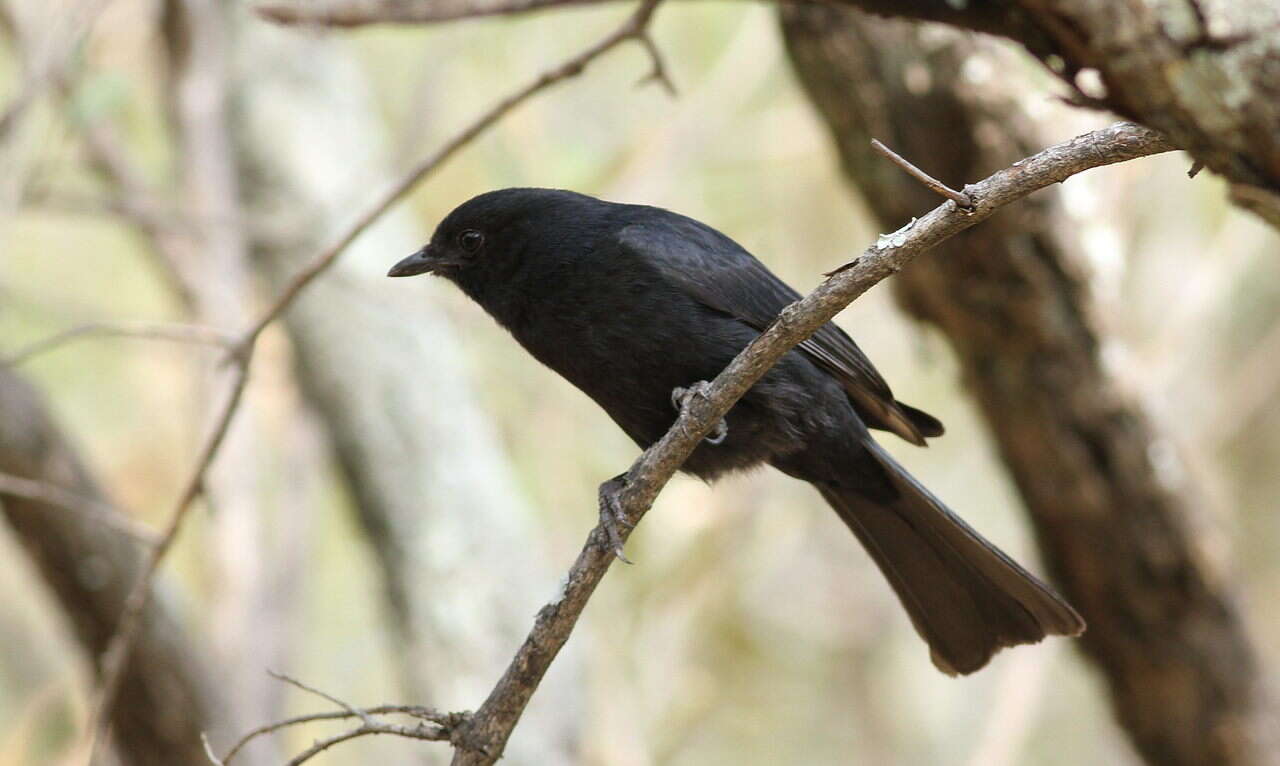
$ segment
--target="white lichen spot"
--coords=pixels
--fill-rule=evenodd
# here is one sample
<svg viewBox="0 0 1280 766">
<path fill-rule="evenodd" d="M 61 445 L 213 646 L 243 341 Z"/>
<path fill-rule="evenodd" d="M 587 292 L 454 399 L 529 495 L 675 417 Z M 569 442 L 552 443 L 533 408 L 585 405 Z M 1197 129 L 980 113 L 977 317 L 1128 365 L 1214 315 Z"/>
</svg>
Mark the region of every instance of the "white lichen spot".
<svg viewBox="0 0 1280 766">
<path fill-rule="evenodd" d="M 558 588 L 554 596 L 548 604 L 554 606 L 563 602 L 567 595 L 567 589 L 569 585 L 569 578 L 567 574 L 560 580 Z"/>
<path fill-rule="evenodd" d="M 956 10 L 964 10 L 968 4 L 968 0 L 946 0 L 947 5 Z"/>
<path fill-rule="evenodd" d="M 907 234 L 917 221 L 914 216 L 907 224 L 898 230 L 889 234 L 880 234 L 877 239 L 876 244 L 876 250 L 884 250 L 903 246 L 906 242 L 907 238 Z"/>
</svg>

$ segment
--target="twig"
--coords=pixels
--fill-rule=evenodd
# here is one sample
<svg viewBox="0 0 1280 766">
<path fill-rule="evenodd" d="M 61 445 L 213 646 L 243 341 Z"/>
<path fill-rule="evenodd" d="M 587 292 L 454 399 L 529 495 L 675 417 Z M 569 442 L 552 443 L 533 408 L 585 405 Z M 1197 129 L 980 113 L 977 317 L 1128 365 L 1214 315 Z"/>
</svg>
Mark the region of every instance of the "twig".
<svg viewBox="0 0 1280 766">
<path fill-rule="evenodd" d="M 671 429 L 636 460 L 626 475 L 625 486 L 619 496 L 621 511 L 633 526 L 641 519 L 665 484 L 702 439 L 752 385 L 787 352 L 876 283 L 896 272 L 919 254 L 983 220 L 1010 203 L 1081 171 L 1174 149 L 1167 141 L 1153 131 L 1128 123 L 1119 123 L 1049 148 L 968 187 L 974 208 L 967 213 L 950 204 L 941 205 L 889 240 L 881 239 L 855 260 L 838 269 L 811 294 L 789 306 L 705 388 L 705 396 L 689 397 Z M 454 734 L 454 766 L 492 764 L 501 756 L 506 742 L 541 679 L 570 634 L 593 591 L 614 560 L 605 528 L 594 527 L 557 597 L 538 612 L 532 630 L 482 706 Z"/>
<path fill-rule="evenodd" d="M 877 139 L 872 138 L 871 145 L 875 150 L 895 163 L 911 176 L 936 193 L 955 202 L 962 210 L 970 210 L 973 206 L 972 200 L 965 192 L 957 191 L 942 183 L 899 155 Z"/>
<path fill-rule="evenodd" d="M 436 0 L 407 3 L 397 0 L 346 0 L 318 2 L 311 0 L 300 2 L 265 2 L 255 6 L 255 11 L 265 19 L 281 24 L 314 26 L 351 27 L 373 24 L 392 23 L 420 24 L 492 16 L 517 14 L 552 7 L 597 4 L 603 0 Z"/>
<path fill-rule="evenodd" d="M 229 345 L 228 358 L 234 366 L 232 386 L 208 436 L 142 572 L 130 593 L 115 632 L 104 655 L 102 678 L 88 731 L 94 742 L 89 760 L 92 764 L 108 733 L 111 712 L 118 696 L 124 670 L 136 639 L 159 565 L 172 545 L 196 497 L 201 493 L 206 473 L 218 451 L 243 394 L 255 344 L 264 329 L 282 313 L 310 282 L 332 265 L 344 250 L 366 229 L 419 182 L 515 108 L 544 89 L 581 73 L 592 61 L 626 41 L 647 39 L 647 26 L 661 0 L 642 0 L 635 12 L 618 28 L 595 44 L 545 72 L 489 109 L 411 170 L 369 207 L 341 236 L 292 279 L 274 301 L 246 331 Z M 137 188 L 128 167 L 114 164 L 115 176 Z M 362 729 L 347 733 L 347 738 L 375 732 Z M 119 160 L 109 151 L 99 153 L 105 160 Z M 305 757 L 309 757 L 335 742 L 329 742 Z M 428 738 L 415 730 L 415 734 L 400 735 Z"/>
<path fill-rule="evenodd" d="M 357 708 L 339 698 L 286 675 L 268 670 L 272 677 L 337 705 L 343 710 L 299 716 L 255 729 L 243 736 L 220 761 L 210 752 L 210 760 L 221 766 L 230 762 L 248 742 L 261 735 L 294 725 L 316 721 L 359 718 L 362 725 L 317 742 L 291 760 L 289 764 L 300 764 L 333 745 L 356 737 L 374 734 L 387 734 L 421 740 L 448 741 L 454 729 L 468 717 L 467 713 L 444 713 L 425 707 L 401 705 L 383 705 L 365 709 Z M 372 716 L 387 713 L 404 714 L 420 719 L 418 725 L 408 726 L 375 720 Z"/>
<path fill-rule="evenodd" d="M 639 80 L 638 85 L 643 85 L 653 82 L 658 82 L 672 98 L 678 97 L 678 91 L 667 69 L 663 55 L 653 38 L 646 30 L 642 30 L 636 38 L 649 56 L 651 61 L 651 71 Z"/>
<path fill-rule="evenodd" d="M 371 724 L 369 714 L 362 710 L 354 707 L 340 699 L 291 677 L 268 669 L 267 674 L 278 680 L 314 695 L 318 696 L 327 701 L 337 705 L 353 716 L 360 718 L 364 724 Z"/>
<path fill-rule="evenodd" d="M 618 28 L 601 40 L 555 67 L 546 71 L 496 104 L 448 141 L 437 151 L 420 162 L 387 191 L 323 252 L 295 276 L 247 334 L 246 341 L 251 343 L 268 324 L 274 320 L 311 281 L 331 265 L 346 248 L 375 221 L 418 183 L 512 110 L 542 90 L 579 74 L 595 59 L 628 40 L 646 41 L 648 24 L 661 0 L 643 0 L 635 12 Z M 664 77 L 657 58 L 655 66 L 660 78 Z M 646 46 L 647 50 L 655 51 L 651 41 Z"/>
<path fill-rule="evenodd" d="M 15 366 L 25 363 L 35 356 L 52 350 L 73 340 L 92 335 L 99 335 L 162 340 L 208 345 L 229 349 L 233 347 L 236 339 L 231 333 L 205 326 L 177 323 L 165 323 L 134 321 L 97 321 L 80 324 L 47 337 L 22 348 L 10 356 L 0 360 L 0 364 Z"/>
<path fill-rule="evenodd" d="M 354 712 L 344 709 L 297 716 L 261 726 L 243 735 L 221 760 L 222 764 L 227 764 L 251 741 L 261 736 L 292 726 L 321 721 L 342 720 L 357 717 Z M 366 713 L 372 715 L 399 714 L 405 715 L 444 726 L 456 726 L 469 714 L 463 713 L 441 713 L 433 709 L 415 705 L 385 704 L 362 709 Z"/>
<path fill-rule="evenodd" d="M 156 544 L 156 534 L 146 526 L 135 521 L 128 515 L 111 506 L 55 485 L 10 474 L 0 473 L 0 495 L 10 495 L 56 507 L 78 514 L 84 518 L 114 529 L 140 544 L 149 546 Z"/>
<path fill-rule="evenodd" d="M 439 726 L 420 723 L 412 727 L 394 724 L 370 723 L 318 741 L 288 762 L 288 766 L 298 766 L 332 746 L 339 743 L 362 736 L 380 734 L 384 734 L 426 741 L 450 741 L 451 731 Z"/>
</svg>

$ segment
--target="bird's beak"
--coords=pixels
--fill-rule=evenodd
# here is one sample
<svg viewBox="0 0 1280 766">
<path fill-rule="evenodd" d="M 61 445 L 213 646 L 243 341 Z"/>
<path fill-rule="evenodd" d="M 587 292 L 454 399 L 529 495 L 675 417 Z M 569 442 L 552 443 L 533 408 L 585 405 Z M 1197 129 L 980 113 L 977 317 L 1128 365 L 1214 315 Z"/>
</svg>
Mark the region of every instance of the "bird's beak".
<svg viewBox="0 0 1280 766">
<path fill-rule="evenodd" d="M 448 265 L 443 259 L 439 257 L 430 244 L 428 244 L 418 251 L 396 263 L 388 272 L 388 277 L 403 277 L 435 272 L 443 265 Z"/>
</svg>

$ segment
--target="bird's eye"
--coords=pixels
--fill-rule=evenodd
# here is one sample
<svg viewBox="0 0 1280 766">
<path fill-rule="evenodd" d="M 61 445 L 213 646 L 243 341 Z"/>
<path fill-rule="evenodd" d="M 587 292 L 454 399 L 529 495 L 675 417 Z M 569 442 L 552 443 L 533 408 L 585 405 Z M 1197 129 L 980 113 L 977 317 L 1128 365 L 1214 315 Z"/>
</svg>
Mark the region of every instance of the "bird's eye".
<svg viewBox="0 0 1280 766">
<path fill-rule="evenodd" d="M 484 235 L 479 231 L 472 229 L 461 231 L 457 237 L 458 245 L 464 250 L 470 253 L 476 252 L 484 244 Z"/>
</svg>

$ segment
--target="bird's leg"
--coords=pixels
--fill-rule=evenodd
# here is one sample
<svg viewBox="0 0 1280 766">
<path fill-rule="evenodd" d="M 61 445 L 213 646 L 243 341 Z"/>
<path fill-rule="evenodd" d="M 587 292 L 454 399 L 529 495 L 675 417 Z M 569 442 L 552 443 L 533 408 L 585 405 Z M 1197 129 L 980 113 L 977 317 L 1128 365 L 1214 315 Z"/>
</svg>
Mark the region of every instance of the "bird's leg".
<svg viewBox="0 0 1280 766">
<path fill-rule="evenodd" d="M 672 404 L 678 413 L 682 411 L 691 397 L 698 396 L 706 398 L 706 392 L 710 385 L 705 381 L 697 381 L 686 387 L 677 387 L 672 390 L 671 397 Z M 710 444 L 717 445 L 723 442 L 728 434 L 728 427 L 725 419 L 721 418 L 715 425 L 713 429 L 703 440 Z"/>
<path fill-rule="evenodd" d="M 635 525 L 627 519 L 621 505 L 620 494 L 627 482 L 627 473 L 622 473 L 601 484 L 598 490 L 599 514 L 600 523 L 608 536 L 612 553 L 621 561 L 628 564 L 633 563 L 623 554 L 624 538 L 624 530 L 629 532 Z"/>
</svg>

